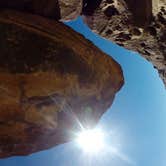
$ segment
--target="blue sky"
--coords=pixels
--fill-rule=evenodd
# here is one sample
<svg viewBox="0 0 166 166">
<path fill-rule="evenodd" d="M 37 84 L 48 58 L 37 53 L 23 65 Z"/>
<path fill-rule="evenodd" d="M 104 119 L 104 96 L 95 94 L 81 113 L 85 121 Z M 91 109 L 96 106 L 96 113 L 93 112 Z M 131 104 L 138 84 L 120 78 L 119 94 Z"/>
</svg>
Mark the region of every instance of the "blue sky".
<svg viewBox="0 0 166 166">
<path fill-rule="evenodd" d="M 139 55 L 133 52 L 124 49 L 114 44 L 109 41 L 105 40 L 94 34 L 83 24 L 81 18 L 76 21 L 66 23 L 77 31 L 83 34 L 86 38 L 90 40 L 101 49 L 119 62 L 123 69 L 125 80 L 125 85 L 117 95 L 112 106 L 103 116 L 98 126 L 103 128 L 106 133 L 107 148 L 99 156 L 90 157 L 83 155 L 74 142 L 58 146 L 54 148 L 25 157 L 14 157 L 0 160 L 0 166 L 74 166 L 146 166 L 166 166 L 166 91 L 164 85 L 158 75 L 157 71 L 153 68 L 152 64 L 147 61 Z M 110 147 L 115 147 L 116 151 L 114 152 L 110 151 Z"/>
</svg>

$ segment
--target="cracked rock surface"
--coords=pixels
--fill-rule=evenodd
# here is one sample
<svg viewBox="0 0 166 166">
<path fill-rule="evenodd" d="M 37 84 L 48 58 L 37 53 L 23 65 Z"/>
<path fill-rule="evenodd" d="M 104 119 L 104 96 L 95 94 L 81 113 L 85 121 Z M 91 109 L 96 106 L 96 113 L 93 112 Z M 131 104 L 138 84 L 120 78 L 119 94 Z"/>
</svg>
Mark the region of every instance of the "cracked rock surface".
<svg viewBox="0 0 166 166">
<path fill-rule="evenodd" d="M 153 1 L 145 0 L 141 0 L 137 1 L 133 0 L 102 0 L 98 6 L 95 10 L 91 10 L 91 14 L 83 13 L 83 18 L 84 20 L 94 32 L 107 39 L 111 40 L 119 45 L 131 50 L 135 51 L 139 53 L 149 61 L 153 63 L 154 67 L 158 70 L 160 76 L 165 84 L 166 86 L 166 0 L 151 0 Z M 89 10 L 93 8 L 89 7 Z"/>
<path fill-rule="evenodd" d="M 85 127 L 93 127 L 98 121 L 102 115 L 111 105 L 116 93 L 123 84 L 123 76 L 121 68 L 111 57 L 105 54 L 82 36 L 63 24 L 54 20 L 46 19 L 42 17 L 8 10 L 4 10 L 0 12 L 0 103 L 0 158 L 3 158 L 18 155 L 27 155 L 42 150 L 50 148 L 73 139 L 72 133 L 81 129 L 79 122 Z"/>
</svg>

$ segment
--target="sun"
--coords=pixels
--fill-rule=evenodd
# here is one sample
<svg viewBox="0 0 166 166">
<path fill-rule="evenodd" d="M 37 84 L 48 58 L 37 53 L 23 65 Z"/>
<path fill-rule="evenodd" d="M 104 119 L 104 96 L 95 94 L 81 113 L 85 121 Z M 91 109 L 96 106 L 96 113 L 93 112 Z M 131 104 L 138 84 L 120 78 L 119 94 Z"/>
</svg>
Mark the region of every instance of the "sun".
<svg viewBox="0 0 166 166">
<path fill-rule="evenodd" d="M 85 153 L 92 154 L 96 154 L 100 152 L 101 152 L 101 151 L 104 147 L 105 143 L 104 136 L 104 132 L 101 131 L 103 130 L 95 129 L 87 129 L 89 130 L 84 130 L 79 133 L 78 133 L 76 141 L 78 145 Z"/>
</svg>

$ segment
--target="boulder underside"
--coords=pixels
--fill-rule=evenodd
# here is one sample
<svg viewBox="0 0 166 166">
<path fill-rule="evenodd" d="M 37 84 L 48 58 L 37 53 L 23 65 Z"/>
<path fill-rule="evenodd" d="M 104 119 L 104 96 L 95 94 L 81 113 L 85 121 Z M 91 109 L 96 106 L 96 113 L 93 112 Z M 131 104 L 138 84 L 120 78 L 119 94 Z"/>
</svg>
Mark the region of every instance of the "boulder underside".
<svg viewBox="0 0 166 166">
<path fill-rule="evenodd" d="M 93 0 L 55 0 L 1 0 L 0 3 L 0 106 L 0 157 L 2 158 L 17 155 L 25 155 L 52 147 L 61 143 L 67 142 L 73 138 L 71 132 L 80 130 L 80 126 L 79 122 L 85 127 L 91 127 L 95 125 L 101 116 L 110 106 L 116 93 L 123 84 L 123 76 L 120 66 L 113 59 L 102 52 L 91 43 L 85 39 L 80 35 L 58 21 L 66 21 L 74 19 L 81 15 L 86 24 L 96 33 L 128 49 L 138 52 L 151 62 L 158 71 L 166 86 L 166 0 Z"/>
<path fill-rule="evenodd" d="M 120 89 L 123 84 L 123 75 L 120 66 L 109 56 L 105 54 L 82 36 L 63 24 L 54 20 L 46 19 L 42 17 L 8 10 L 4 10 L 0 12 L 0 103 L 0 158 L 18 155 L 27 155 L 42 150 L 50 148 L 73 139 L 73 132 L 81 131 L 81 126 L 85 127 L 93 127 L 98 121 L 102 115 L 111 105 L 116 92 Z"/>
<path fill-rule="evenodd" d="M 94 32 L 105 38 L 114 42 L 121 46 L 139 53 L 149 61 L 152 62 L 153 66 L 158 70 L 160 76 L 165 84 L 166 85 L 166 0 L 0 0 L 0 8 L 10 8 L 31 13 L 42 16 L 51 18 L 55 20 L 60 20 L 64 21 L 71 20 L 76 18 L 80 15 L 82 15 L 84 20 Z"/>
</svg>

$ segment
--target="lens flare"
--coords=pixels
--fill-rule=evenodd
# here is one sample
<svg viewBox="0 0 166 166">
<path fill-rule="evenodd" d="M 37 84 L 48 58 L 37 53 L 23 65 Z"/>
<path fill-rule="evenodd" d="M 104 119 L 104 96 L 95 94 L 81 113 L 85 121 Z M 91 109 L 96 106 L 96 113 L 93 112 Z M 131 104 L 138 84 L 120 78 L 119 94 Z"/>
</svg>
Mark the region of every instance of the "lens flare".
<svg viewBox="0 0 166 166">
<path fill-rule="evenodd" d="M 104 139 L 104 134 L 101 130 L 93 129 L 91 130 L 84 130 L 78 134 L 77 139 L 78 140 L 76 140 L 80 148 L 86 153 L 91 154 L 95 154 L 101 151 L 104 147 L 105 142 Z"/>
</svg>

